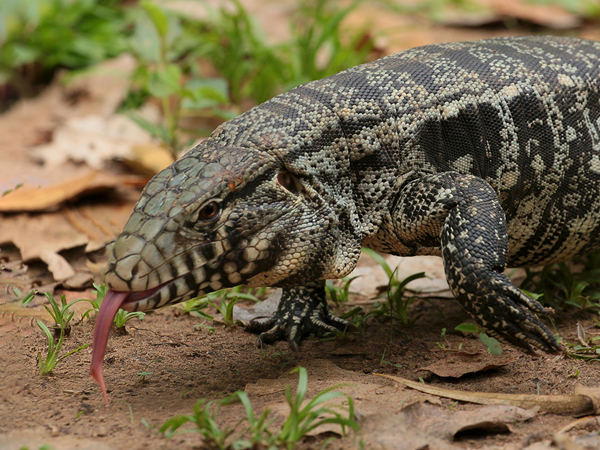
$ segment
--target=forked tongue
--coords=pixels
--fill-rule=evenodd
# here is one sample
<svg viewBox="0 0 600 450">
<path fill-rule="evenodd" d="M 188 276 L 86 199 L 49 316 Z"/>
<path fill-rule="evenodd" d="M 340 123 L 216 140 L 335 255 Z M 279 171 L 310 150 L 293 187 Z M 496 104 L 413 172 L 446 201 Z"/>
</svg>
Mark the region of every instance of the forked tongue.
<svg viewBox="0 0 600 450">
<path fill-rule="evenodd" d="M 99 385 L 103 393 L 106 406 L 109 404 L 108 396 L 103 377 L 103 361 L 106 349 L 109 333 L 115 316 L 119 308 L 127 298 L 130 293 L 110 290 L 106 294 L 101 304 L 99 312 L 97 316 L 94 330 L 92 360 L 90 370 L 92 377 Z"/>
</svg>

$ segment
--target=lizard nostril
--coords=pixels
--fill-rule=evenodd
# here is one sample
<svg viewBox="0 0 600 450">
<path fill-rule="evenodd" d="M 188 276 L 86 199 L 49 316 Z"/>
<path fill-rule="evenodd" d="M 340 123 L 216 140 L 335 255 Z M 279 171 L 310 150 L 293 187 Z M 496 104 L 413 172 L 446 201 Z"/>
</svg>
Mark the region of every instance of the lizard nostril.
<svg viewBox="0 0 600 450">
<path fill-rule="evenodd" d="M 132 277 L 136 277 L 139 271 L 139 267 L 140 266 L 136 265 L 132 268 L 131 273 Z"/>
</svg>

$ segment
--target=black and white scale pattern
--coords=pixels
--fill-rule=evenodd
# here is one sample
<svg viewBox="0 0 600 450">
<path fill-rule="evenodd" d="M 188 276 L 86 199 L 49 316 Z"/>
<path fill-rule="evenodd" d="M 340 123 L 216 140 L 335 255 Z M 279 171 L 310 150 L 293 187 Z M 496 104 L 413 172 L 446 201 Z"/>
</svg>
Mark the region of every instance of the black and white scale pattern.
<svg viewBox="0 0 600 450">
<path fill-rule="evenodd" d="M 212 136 L 158 175 L 147 186 L 121 236 L 116 241 L 106 277 L 110 289 L 139 292 L 135 309 L 151 309 L 235 284 L 284 287 L 283 302 L 271 320 L 250 326 L 266 341 L 286 338 L 296 347 L 304 335 L 346 325 L 328 312 L 323 293 L 323 279 L 342 277 L 353 271 L 362 245 L 396 255 L 441 254 L 452 291 L 465 309 L 496 338 L 529 351 L 534 347 L 549 351 L 560 349 L 553 336 L 534 314 L 547 311 L 513 286 L 503 272 L 504 268 L 547 264 L 570 259 L 600 247 L 600 43 L 572 38 L 540 36 L 433 45 L 412 49 L 293 89 L 220 126 Z"/>
</svg>

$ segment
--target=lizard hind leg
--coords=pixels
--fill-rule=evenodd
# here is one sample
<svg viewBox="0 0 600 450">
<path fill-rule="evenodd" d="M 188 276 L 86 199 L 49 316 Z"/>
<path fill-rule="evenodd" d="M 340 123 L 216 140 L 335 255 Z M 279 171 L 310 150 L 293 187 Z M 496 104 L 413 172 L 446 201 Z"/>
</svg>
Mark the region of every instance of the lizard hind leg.
<svg viewBox="0 0 600 450">
<path fill-rule="evenodd" d="M 393 212 L 395 232 L 404 245 L 418 250 L 440 244 L 447 280 L 454 295 L 468 313 L 492 336 L 500 341 L 529 352 L 536 348 L 549 352 L 560 351 L 560 347 L 553 335 L 534 313 L 546 314 L 552 312 L 516 288 L 504 273 L 508 259 L 508 233 L 505 215 L 498 198 L 491 186 L 484 179 L 455 172 L 446 172 L 426 176 L 405 186 L 401 192 Z"/>
<path fill-rule="evenodd" d="M 462 201 L 458 202 L 449 212 L 443 224 L 441 233 L 442 253 L 447 278 L 454 295 L 462 305 L 490 335 L 503 342 L 531 353 L 536 348 L 549 352 L 555 352 L 561 349 L 551 332 L 537 317 L 535 313 L 547 314 L 552 311 L 547 309 L 515 287 L 503 271 L 506 267 L 508 256 L 508 235 L 505 215 L 496 194 L 488 183 L 481 179 L 469 176 L 463 176 L 456 179 L 456 187 L 462 194 Z"/>
</svg>

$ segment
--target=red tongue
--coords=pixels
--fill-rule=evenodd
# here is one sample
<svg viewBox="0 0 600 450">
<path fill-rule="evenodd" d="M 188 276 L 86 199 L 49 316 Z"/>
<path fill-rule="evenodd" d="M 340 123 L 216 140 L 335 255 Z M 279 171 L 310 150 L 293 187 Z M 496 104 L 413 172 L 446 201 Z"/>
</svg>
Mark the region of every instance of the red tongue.
<svg viewBox="0 0 600 450">
<path fill-rule="evenodd" d="M 118 310 L 127 298 L 129 293 L 109 290 L 106 294 L 103 300 L 97 317 L 94 331 L 92 360 L 90 369 L 91 375 L 99 385 L 103 393 L 106 406 L 108 406 L 109 402 L 102 372 L 103 361 L 106 349 L 109 334 L 113 320 Z"/>
</svg>

